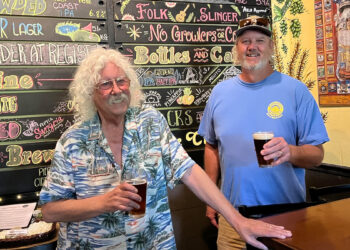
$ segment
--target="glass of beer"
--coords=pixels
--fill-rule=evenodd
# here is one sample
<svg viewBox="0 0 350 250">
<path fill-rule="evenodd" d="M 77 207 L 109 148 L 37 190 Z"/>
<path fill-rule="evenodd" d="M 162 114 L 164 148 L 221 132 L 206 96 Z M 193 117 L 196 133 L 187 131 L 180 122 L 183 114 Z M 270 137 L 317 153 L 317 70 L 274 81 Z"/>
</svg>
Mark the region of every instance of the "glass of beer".
<svg viewBox="0 0 350 250">
<path fill-rule="evenodd" d="M 147 179 L 145 174 L 141 171 L 140 171 L 136 174 L 134 173 L 129 175 L 125 182 L 132 185 L 137 188 L 138 192 L 136 193 L 141 196 L 142 200 L 139 202 L 137 202 L 140 207 L 139 209 L 134 209 L 130 211 L 129 210 L 129 215 L 135 218 L 139 218 L 144 216 L 145 215 L 146 207 L 147 184 Z"/>
<path fill-rule="evenodd" d="M 265 168 L 272 167 L 271 165 L 274 160 L 275 159 L 265 160 L 264 158 L 261 154 L 261 150 L 263 150 L 263 148 L 264 144 L 271 140 L 274 136 L 273 132 L 267 132 L 269 131 L 263 132 L 259 132 L 261 131 L 253 133 L 253 136 L 255 148 L 256 153 L 259 166 L 260 167 Z"/>
</svg>

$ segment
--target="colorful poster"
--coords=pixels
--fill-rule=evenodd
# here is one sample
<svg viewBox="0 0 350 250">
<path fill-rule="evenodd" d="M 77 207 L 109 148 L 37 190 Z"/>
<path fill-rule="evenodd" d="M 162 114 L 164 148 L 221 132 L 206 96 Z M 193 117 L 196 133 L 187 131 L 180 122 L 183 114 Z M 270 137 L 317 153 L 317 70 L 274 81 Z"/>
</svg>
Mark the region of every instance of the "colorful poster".
<svg viewBox="0 0 350 250">
<path fill-rule="evenodd" d="M 320 106 L 350 106 L 350 0 L 317 0 L 315 3 L 316 39 L 317 59 L 317 71 L 319 91 L 319 100 Z"/>
</svg>

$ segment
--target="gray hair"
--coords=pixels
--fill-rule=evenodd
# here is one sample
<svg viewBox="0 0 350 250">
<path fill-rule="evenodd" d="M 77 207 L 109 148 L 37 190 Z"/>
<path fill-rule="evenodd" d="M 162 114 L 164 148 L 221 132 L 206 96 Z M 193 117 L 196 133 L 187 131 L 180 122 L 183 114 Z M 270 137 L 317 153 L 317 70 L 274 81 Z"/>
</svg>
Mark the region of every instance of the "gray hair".
<svg viewBox="0 0 350 250">
<path fill-rule="evenodd" d="M 107 49 L 99 47 L 89 53 L 89 55 L 82 61 L 75 74 L 74 78 L 69 87 L 69 93 L 74 104 L 75 110 L 74 109 L 75 120 L 84 121 L 91 119 L 95 114 L 97 110 L 92 97 L 96 84 L 101 80 L 101 72 L 109 61 L 124 71 L 126 75 L 130 80 L 130 93 L 131 95 L 130 106 L 140 106 L 144 100 L 144 96 L 142 92 L 141 87 L 136 74 L 134 70 L 126 57 L 119 52 L 113 49 Z"/>
</svg>

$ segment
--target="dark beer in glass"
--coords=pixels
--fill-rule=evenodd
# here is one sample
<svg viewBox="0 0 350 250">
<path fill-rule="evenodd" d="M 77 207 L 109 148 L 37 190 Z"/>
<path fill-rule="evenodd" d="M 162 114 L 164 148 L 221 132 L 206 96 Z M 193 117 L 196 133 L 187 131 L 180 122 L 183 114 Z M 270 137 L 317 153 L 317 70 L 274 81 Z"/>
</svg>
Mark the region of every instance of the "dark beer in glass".
<svg viewBox="0 0 350 250">
<path fill-rule="evenodd" d="M 260 167 L 266 168 L 267 167 L 272 167 L 271 165 L 274 159 L 266 160 L 264 158 L 260 153 L 263 148 L 264 144 L 271 140 L 274 136 L 273 132 L 257 132 L 253 134 L 255 149 L 259 166 Z"/>
<path fill-rule="evenodd" d="M 135 178 L 135 179 L 128 180 L 126 181 L 127 183 L 132 185 L 137 188 L 138 192 L 137 194 L 141 196 L 142 200 L 140 202 L 136 202 L 139 204 L 140 208 L 138 209 L 134 209 L 130 211 L 129 212 L 130 215 L 134 217 L 143 217 L 145 213 L 146 207 L 147 180 L 145 179 L 139 179 Z"/>
</svg>

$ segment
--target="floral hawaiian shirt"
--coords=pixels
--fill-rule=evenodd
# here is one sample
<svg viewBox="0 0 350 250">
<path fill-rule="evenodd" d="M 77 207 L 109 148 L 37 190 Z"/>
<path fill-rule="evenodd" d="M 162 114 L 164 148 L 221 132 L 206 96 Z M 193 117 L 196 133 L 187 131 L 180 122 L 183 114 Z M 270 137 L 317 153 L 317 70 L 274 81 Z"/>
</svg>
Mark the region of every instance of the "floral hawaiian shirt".
<svg viewBox="0 0 350 250">
<path fill-rule="evenodd" d="M 85 221 L 78 222 L 60 223 L 60 228 L 58 244 L 58 249 L 176 249 L 167 193 L 167 186 L 171 188 L 178 184 L 185 172 L 195 164 L 171 132 L 165 118 L 153 107 L 144 105 L 140 108 L 129 108 L 125 117 L 125 125 L 122 150 L 122 169 L 114 160 L 112 152 L 102 131 L 98 114 L 91 120 L 73 125 L 65 132 L 57 143 L 53 161 L 45 183 L 40 194 L 40 204 L 63 199 L 83 199 L 103 194 L 115 188 L 127 174 L 140 168 L 147 174 L 147 200 L 145 216 L 136 221 L 123 211 L 118 211 L 103 214 Z"/>
</svg>

